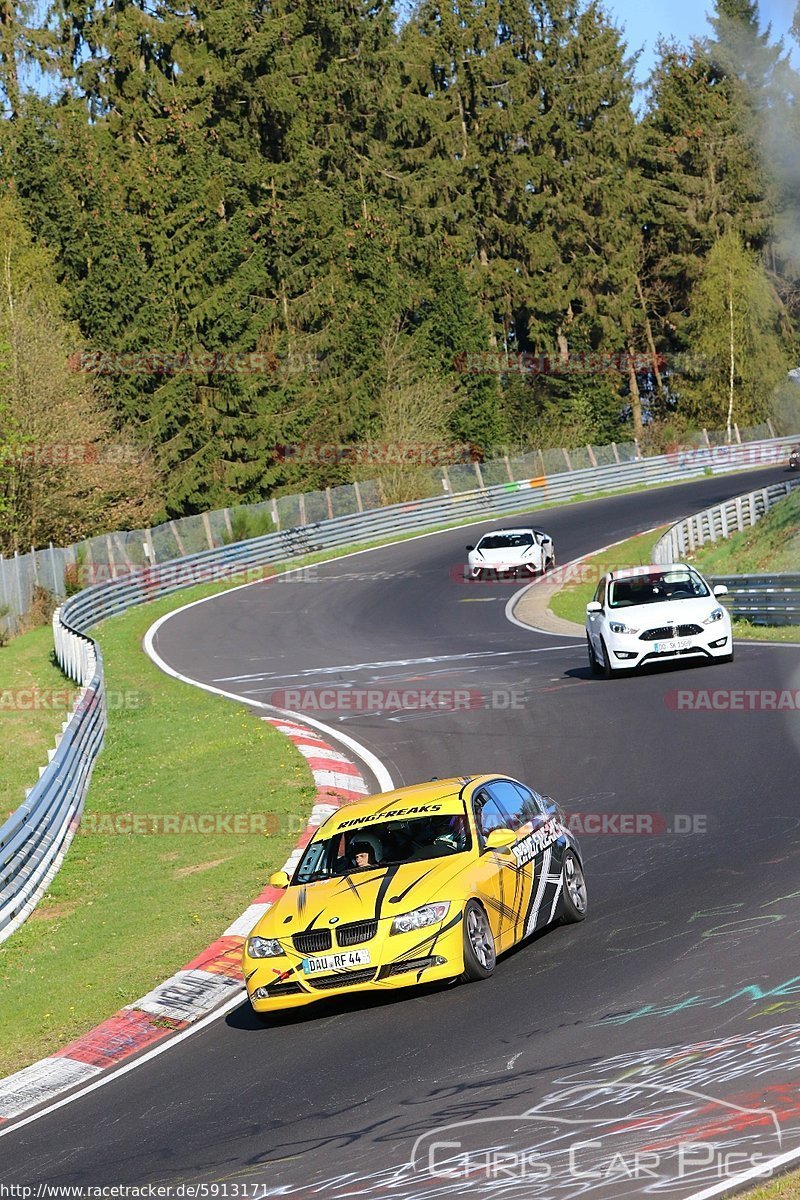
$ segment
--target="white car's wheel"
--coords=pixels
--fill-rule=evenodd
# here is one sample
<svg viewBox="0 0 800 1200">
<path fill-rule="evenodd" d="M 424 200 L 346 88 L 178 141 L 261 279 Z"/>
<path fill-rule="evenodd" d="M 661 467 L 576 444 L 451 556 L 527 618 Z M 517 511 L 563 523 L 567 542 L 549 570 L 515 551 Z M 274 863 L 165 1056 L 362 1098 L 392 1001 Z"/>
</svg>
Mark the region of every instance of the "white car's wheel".
<svg viewBox="0 0 800 1200">
<path fill-rule="evenodd" d="M 602 652 L 602 659 L 599 663 L 601 675 L 607 680 L 610 680 L 613 676 L 614 672 L 611 663 L 610 653 L 604 639 L 603 640 L 602 635 L 600 639 Z"/>
<path fill-rule="evenodd" d="M 602 674 L 602 667 L 597 658 L 590 638 L 587 633 L 587 649 L 590 669 L 594 675 L 599 676 Z"/>
</svg>

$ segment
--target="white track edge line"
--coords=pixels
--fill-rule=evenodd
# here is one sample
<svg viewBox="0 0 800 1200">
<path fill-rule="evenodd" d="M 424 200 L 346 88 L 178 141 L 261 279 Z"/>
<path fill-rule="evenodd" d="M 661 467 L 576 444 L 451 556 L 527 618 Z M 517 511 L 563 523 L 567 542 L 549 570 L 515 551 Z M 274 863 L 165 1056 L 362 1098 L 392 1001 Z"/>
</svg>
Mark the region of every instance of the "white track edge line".
<svg viewBox="0 0 800 1200">
<path fill-rule="evenodd" d="M 158 1056 L 227 1013 L 246 999 L 246 990 L 243 986 L 220 1007 L 183 1030 L 165 1038 L 161 1043 L 123 1065 L 114 1068 L 91 1083 L 83 1085 L 76 1091 L 48 1105 L 43 1109 L 18 1120 L 12 1117 L 8 1119 L 8 1126 L 4 1123 L 0 1125 L 0 1138 L 5 1136 L 89 1094 Z"/>
<path fill-rule="evenodd" d="M 394 783 L 391 775 L 381 760 L 369 749 L 352 737 L 306 715 L 300 716 L 287 710 L 222 689 L 182 674 L 170 667 L 155 649 L 153 641 L 162 624 L 172 617 L 214 596 L 185 605 L 159 618 L 147 631 L 144 638 L 144 650 L 156 666 L 166 674 L 186 684 L 228 699 L 275 714 L 292 723 L 309 725 L 319 730 L 350 749 L 368 768 L 374 776 L 382 792 L 394 790 Z"/>
</svg>

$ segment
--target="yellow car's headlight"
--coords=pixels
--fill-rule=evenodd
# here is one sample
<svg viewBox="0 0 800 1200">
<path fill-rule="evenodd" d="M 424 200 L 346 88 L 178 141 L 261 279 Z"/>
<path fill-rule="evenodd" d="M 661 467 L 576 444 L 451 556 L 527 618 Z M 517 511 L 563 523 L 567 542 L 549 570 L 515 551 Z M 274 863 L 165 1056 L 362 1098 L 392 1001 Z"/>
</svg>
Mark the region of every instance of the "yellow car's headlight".
<svg viewBox="0 0 800 1200">
<path fill-rule="evenodd" d="M 266 958 L 283 956 L 285 953 L 280 943 L 277 939 L 266 938 L 258 936 L 253 936 L 248 939 L 247 946 L 248 955 L 253 958 Z"/>
<path fill-rule="evenodd" d="M 390 933 L 395 934 L 408 932 L 438 923 L 445 918 L 449 910 L 450 902 L 435 902 L 420 907 L 393 919 Z"/>
</svg>

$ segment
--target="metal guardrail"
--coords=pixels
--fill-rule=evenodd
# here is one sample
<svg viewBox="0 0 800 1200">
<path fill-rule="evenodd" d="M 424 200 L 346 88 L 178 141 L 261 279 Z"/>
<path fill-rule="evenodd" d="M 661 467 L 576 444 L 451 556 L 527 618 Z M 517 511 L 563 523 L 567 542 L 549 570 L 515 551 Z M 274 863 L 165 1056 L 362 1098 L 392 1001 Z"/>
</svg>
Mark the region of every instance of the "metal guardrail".
<svg viewBox="0 0 800 1200">
<path fill-rule="evenodd" d="M 219 548 L 234 541 L 234 530 L 243 519 L 252 529 L 301 530 L 335 518 L 353 517 L 385 507 L 376 478 L 305 495 L 282 497 L 169 521 L 154 527 L 99 535 L 65 548 L 52 547 L 4 558 L 0 553 L 0 633 L 17 633 L 32 602 L 37 584 L 59 598 L 66 596 L 65 575 L 69 574 L 83 585 L 113 578 L 115 574 Z M 652 463 L 675 472 L 674 478 L 686 478 L 688 472 L 717 472 L 784 461 L 787 446 L 797 437 L 765 440 L 769 433 L 756 428 L 737 431 L 736 445 L 725 444 L 723 431 L 703 431 L 704 441 L 700 446 L 677 448 L 666 455 L 642 458 L 634 442 L 574 450 L 538 451 L 476 463 L 418 469 L 416 483 L 432 503 L 457 502 L 469 495 L 502 487 L 526 486 L 532 478 L 552 489 L 556 499 L 570 493 L 570 478 L 581 488 L 581 482 L 596 475 L 604 479 L 604 487 L 623 486 L 613 482 L 615 467 L 631 467 L 636 474 L 646 465 L 645 479 Z"/>
<path fill-rule="evenodd" d="M 725 599 L 726 605 L 733 616 L 745 619 L 752 624 L 765 625 L 789 625 L 800 624 L 800 574 L 777 574 L 779 575 L 713 576 L 713 584 L 723 584 L 728 587 L 728 595 Z"/>
<path fill-rule="evenodd" d="M 107 723 L 104 689 L 102 656 L 96 643 L 63 627 L 57 612 L 53 620 L 57 656 L 66 674 L 82 685 L 73 709 L 64 725 L 59 742 L 37 784 L 29 790 L 24 802 L 0 828 L 0 942 L 9 936 L 27 917 L 36 905 L 59 868 L 80 820 L 94 762 L 102 746 Z"/>
<path fill-rule="evenodd" d="M 800 479 L 794 478 L 733 498 L 725 503 L 699 512 L 671 527 L 656 544 L 653 551 L 653 561 L 659 563 L 682 561 L 703 545 L 725 539 L 754 525 L 774 506 L 800 487 Z M 728 594 L 725 603 L 731 614 L 757 624 L 769 625 L 800 624 L 800 574 L 782 574 L 713 576 L 713 583 L 728 586 Z"/>
<path fill-rule="evenodd" d="M 750 493 L 738 496 L 722 504 L 701 511 L 677 523 L 655 544 L 652 561 L 661 563 L 679 561 L 707 543 L 722 540 L 755 524 L 773 505 L 786 498 L 792 491 L 800 486 L 800 478 L 792 478 Z"/>
<path fill-rule="evenodd" d="M 388 537 L 515 512 L 631 486 L 685 481 L 706 474 L 785 460 L 786 438 L 725 448 L 725 455 L 715 455 L 713 450 L 683 452 L 609 466 L 573 471 L 560 476 L 505 483 L 494 487 L 424 499 L 330 519 L 189 555 L 163 564 L 112 568 L 117 578 L 90 586 L 65 602 L 54 616 L 55 652 L 63 670 L 83 688 L 50 763 L 22 806 L 0 828 L 0 941 L 10 935 L 34 908 L 59 866 L 80 819 L 94 761 L 101 748 L 106 726 L 106 715 L 101 652 L 87 632 L 108 617 L 189 586 L 212 581 L 253 579 L 256 570 L 322 550 L 373 542 Z"/>
</svg>

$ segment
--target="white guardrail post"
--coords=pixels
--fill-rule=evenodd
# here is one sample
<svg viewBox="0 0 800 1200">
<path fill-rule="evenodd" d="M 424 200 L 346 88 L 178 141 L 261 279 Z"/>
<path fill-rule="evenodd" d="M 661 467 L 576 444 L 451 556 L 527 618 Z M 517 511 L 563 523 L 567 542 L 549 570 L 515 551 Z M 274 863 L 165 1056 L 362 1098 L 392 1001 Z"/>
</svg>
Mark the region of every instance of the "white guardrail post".
<svg viewBox="0 0 800 1200">
<path fill-rule="evenodd" d="M 637 485 L 681 481 L 750 466 L 764 466 L 783 462 L 791 437 L 724 447 L 707 447 L 649 458 L 611 464 L 457 492 L 331 518 L 187 556 L 124 571 L 119 577 L 88 587 L 63 603 L 53 616 L 55 653 L 63 672 L 81 686 L 79 695 L 50 761 L 20 807 L 0 827 L 0 942 L 23 922 L 47 890 L 79 823 L 94 763 L 101 748 L 106 727 L 106 709 L 101 651 L 88 632 L 103 619 L 193 584 L 212 581 L 249 581 L 263 576 L 263 568 L 320 550 L 499 515 L 530 511 L 540 505 Z M 696 517 L 673 528 L 658 544 L 669 547 L 668 558 L 683 557 L 705 535 Z M 747 514 L 752 520 L 760 505 L 750 496 Z M 710 515 L 705 517 L 710 536 L 714 536 Z"/>
</svg>

